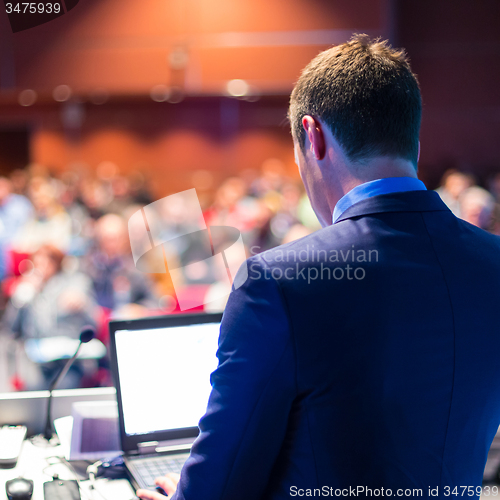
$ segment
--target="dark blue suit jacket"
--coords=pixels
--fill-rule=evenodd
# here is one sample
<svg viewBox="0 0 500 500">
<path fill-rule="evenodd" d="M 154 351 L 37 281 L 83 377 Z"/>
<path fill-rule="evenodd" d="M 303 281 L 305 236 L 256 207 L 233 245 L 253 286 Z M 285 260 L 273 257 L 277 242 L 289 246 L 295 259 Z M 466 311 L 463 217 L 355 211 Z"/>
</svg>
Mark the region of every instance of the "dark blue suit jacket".
<svg viewBox="0 0 500 500">
<path fill-rule="evenodd" d="M 245 284 L 231 294 L 223 318 L 218 351 L 219 365 L 211 379 L 213 388 L 207 411 L 199 424 L 201 431 L 182 473 L 176 499 L 203 500 L 289 499 L 312 490 L 314 496 L 356 491 L 358 497 L 375 497 L 365 488 L 391 490 L 392 496 L 399 496 L 398 489 L 415 489 L 413 496 L 428 497 L 430 488 L 446 499 L 447 487 L 480 485 L 489 446 L 500 423 L 500 239 L 455 217 L 432 190 L 375 196 L 355 204 L 345 212 L 337 223 L 302 239 L 248 259 L 249 276 Z"/>
</svg>

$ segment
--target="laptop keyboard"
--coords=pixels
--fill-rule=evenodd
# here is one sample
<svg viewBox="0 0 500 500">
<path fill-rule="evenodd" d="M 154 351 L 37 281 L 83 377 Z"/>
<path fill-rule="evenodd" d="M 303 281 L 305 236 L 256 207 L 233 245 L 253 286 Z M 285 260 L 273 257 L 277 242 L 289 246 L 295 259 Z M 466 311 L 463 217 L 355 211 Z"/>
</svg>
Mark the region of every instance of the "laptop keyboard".
<svg viewBox="0 0 500 500">
<path fill-rule="evenodd" d="M 183 454 L 173 456 L 163 455 L 146 456 L 128 459 L 128 467 L 141 488 L 155 488 L 156 486 L 154 480 L 159 477 L 171 472 L 179 474 L 189 454 Z"/>
</svg>

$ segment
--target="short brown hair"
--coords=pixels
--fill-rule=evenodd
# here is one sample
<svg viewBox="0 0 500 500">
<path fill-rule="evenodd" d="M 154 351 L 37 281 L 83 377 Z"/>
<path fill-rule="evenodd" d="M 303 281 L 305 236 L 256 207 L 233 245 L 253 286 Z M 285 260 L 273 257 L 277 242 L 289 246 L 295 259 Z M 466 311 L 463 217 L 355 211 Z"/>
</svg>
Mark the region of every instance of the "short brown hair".
<svg viewBox="0 0 500 500">
<path fill-rule="evenodd" d="M 53 262 L 58 272 L 60 272 L 62 268 L 62 263 L 64 259 L 65 255 L 60 249 L 55 246 L 51 244 L 42 244 L 39 248 L 33 255 L 44 255 Z"/>
<path fill-rule="evenodd" d="M 290 101 L 289 116 L 293 138 L 304 148 L 305 134 L 301 120 L 306 114 L 320 119 L 328 126 L 350 160 L 358 161 L 377 156 L 387 156 L 408 159 L 416 166 L 418 157 L 418 143 L 422 106 L 420 91 L 416 76 L 412 73 L 405 51 L 393 49 L 386 41 L 375 40 L 371 41 L 367 35 L 354 35 L 348 42 L 331 48 L 319 54 L 306 66 L 292 92 Z"/>
</svg>

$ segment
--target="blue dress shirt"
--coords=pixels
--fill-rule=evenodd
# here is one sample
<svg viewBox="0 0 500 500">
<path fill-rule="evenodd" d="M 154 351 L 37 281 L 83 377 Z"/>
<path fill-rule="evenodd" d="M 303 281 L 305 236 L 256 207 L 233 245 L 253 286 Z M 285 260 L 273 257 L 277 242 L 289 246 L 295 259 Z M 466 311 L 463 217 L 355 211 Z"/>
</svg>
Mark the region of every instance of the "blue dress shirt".
<svg viewBox="0 0 500 500">
<path fill-rule="evenodd" d="M 389 177 L 367 182 L 357 186 L 343 196 L 337 203 L 334 209 L 333 216 L 333 223 L 335 223 L 346 210 L 356 203 L 368 198 L 375 196 L 399 192 L 427 190 L 424 183 L 416 178 L 408 177 Z"/>
</svg>

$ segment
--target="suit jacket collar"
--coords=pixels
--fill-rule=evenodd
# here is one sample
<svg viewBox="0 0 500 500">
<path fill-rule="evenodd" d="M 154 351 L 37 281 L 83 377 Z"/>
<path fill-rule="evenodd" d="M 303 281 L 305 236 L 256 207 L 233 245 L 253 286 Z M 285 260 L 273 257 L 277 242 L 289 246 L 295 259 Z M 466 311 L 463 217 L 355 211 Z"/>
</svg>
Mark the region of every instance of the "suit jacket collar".
<svg viewBox="0 0 500 500">
<path fill-rule="evenodd" d="M 389 212 L 411 212 L 434 211 L 450 211 L 436 192 L 427 190 L 428 191 L 420 191 L 398 192 L 375 196 L 362 200 L 344 211 L 335 224 L 347 219 L 371 214 Z"/>
</svg>

